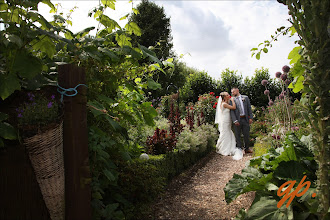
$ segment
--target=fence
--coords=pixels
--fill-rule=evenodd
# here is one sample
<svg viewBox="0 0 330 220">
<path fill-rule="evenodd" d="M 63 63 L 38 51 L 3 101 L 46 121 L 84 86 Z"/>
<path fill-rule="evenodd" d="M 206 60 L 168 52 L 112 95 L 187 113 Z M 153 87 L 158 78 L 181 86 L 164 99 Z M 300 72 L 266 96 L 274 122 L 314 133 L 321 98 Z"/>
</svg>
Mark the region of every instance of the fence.
<svg viewBox="0 0 330 220">
<path fill-rule="evenodd" d="M 86 87 L 78 86 L 76 96 L 63 96 L 64 110 L 63 141 L 63 147 L 65 171 L 65 219 L 91 220 L 91 192 L 90 185 L 91 179 L 89 167 L 88 152 L 87 115 L 86 104 L 87 100 L 86 93 Z M 44 201 L 25 147 L 18 144 L 18 145 L 5 148 L 0 151 L 0 220 L 48 220 L 50 217 Z M 85 84 L 85 70 L 72 64 L 58 66 L 59 78 L 59 85 L 64 88 L 73 88 L 80 84 Z M 68 95 L 72 94 L 72 92 L 67 92 Z"/>
</svg>

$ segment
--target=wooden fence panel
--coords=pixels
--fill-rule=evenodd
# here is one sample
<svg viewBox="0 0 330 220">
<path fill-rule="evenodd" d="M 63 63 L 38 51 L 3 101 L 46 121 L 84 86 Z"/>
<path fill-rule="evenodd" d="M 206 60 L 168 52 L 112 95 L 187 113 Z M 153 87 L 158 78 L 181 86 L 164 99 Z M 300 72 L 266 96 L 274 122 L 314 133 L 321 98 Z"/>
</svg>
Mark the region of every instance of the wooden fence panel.
<svg viewBox="0 0 330 220">
<path fill-rule="evenodd" d="M 24 146 L 18 145 L 20 146 L 12 146 L 0 150 L 0 220 L 49 220 L 50 218 L 45 204 L 31 164 L 27 153 Z"/>
</svg>

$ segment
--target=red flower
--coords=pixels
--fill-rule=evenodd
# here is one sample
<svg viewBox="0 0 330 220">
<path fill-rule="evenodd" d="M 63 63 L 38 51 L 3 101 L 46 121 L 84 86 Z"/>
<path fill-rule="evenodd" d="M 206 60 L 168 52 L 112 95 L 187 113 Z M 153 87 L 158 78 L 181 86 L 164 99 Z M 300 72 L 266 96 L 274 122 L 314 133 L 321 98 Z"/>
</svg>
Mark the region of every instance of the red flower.
<svg viewBox="0 0 330 220">
<path fill-rule="evenodd" d="M 213 92 L 208 93 L 213 96 L 214 95 L 216 94 Z"/>
<path fill-rule="evenodd" d="M 216 105 L 213 105 L 213 108 L 216 108 Z"/>
<path fill-rule="evenodd" d="M 217 103 L 216 101 L 214 105 L 217 105 Z"/>
<path fill-rule="evenodd" d="M 231 96 L 230 97 L 231 99 Z"/>
<path fill-rule="evenodd" d="M 216 96 L 217 100 L 219 97 L 220 96 Z"/>
<path fill-rule="evenodd" d="M 193 107 L 191 107 L 191 110 L 193 110 Z"/>
</svg>

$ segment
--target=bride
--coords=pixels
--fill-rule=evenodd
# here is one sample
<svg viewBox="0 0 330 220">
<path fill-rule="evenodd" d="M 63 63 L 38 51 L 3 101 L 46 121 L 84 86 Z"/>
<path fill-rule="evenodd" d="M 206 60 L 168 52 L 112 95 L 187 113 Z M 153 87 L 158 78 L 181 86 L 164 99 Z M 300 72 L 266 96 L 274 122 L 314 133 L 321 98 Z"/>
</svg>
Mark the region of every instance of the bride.
<svg viewBox="0 0 330 220">
<path fill-rule="evenodd" d="M 231 129 L 232 121 L 230 115 L 230 110 L 234 110 L 236 109 L 236 105 L 233 97 L 231 98 L 229 94 L 226 92 L 221 92 L 220 95 L 216 109 L 215 122 L 218 126 L 218 131 L 219 129 L 220 134 L 219 138 L 217 142 L 216 149 L 217 153 L 218 153 L 225 156 L 232 155 L 234 160 L 238 160 L 242 159 L 243 155 L 243 151 L 241 149 L 237 148 L 236 147 L 236 140 L 234 135 Z M 229 104 L 229 100 L 231 100 L 232 105 Z"/>
</svg>

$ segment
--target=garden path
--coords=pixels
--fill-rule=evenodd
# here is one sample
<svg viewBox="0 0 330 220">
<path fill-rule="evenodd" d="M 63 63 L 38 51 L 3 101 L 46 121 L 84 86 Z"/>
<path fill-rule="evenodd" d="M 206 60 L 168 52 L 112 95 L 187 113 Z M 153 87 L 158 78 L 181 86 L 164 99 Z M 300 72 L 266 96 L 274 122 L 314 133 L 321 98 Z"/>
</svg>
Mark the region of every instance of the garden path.
<svg viewBox="0 0 330 220">
<path fill-rule="evenodd" d="M 254 193 L 252 192 L 239 196 L 236 200 L 229 204 L 226 204 L 225 199 L 225 194 L 223 190 L 228 181 L 231 179 L 234 173 L 240 173 L 245 166 L 246 163 L 252 158 L 251 154 L 244 155 L 243 159 L 239 161 L 235 161 L 229 156 L 224 156 L 220 155 L 215 152 L 212 152 L 202 159 L 191 168 L 176 178 L 169 184 L 165 193 L 155 204 L 153 207 L 153 213 L 150 219 L 183 220 L 228 220 L 236 216 L 241 208 L 249 208 L 254 198 Z"/>
</svg>

